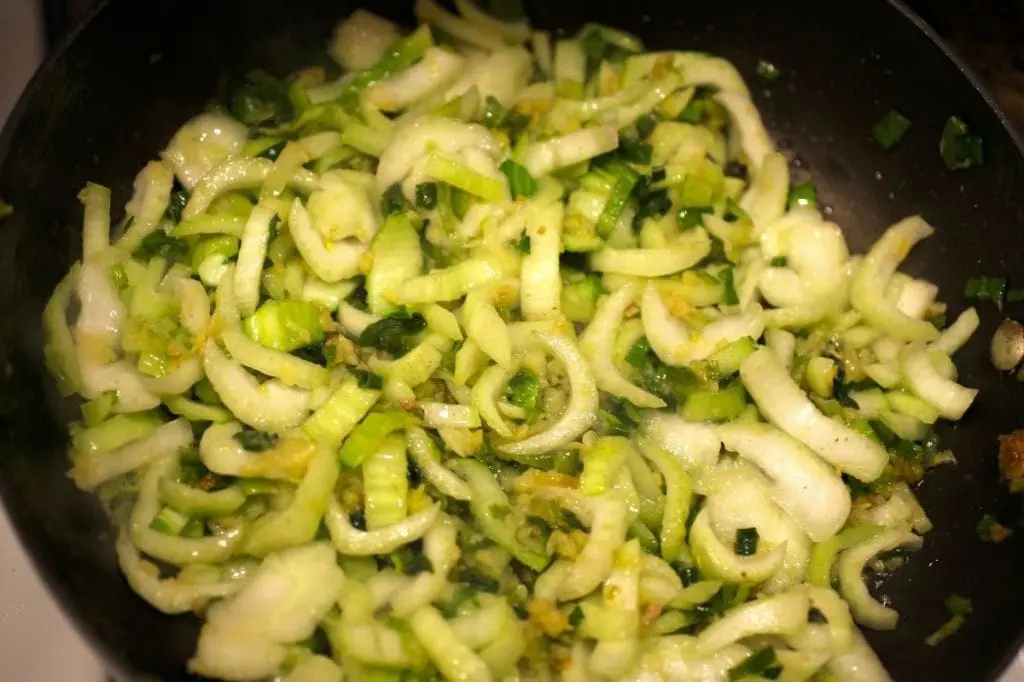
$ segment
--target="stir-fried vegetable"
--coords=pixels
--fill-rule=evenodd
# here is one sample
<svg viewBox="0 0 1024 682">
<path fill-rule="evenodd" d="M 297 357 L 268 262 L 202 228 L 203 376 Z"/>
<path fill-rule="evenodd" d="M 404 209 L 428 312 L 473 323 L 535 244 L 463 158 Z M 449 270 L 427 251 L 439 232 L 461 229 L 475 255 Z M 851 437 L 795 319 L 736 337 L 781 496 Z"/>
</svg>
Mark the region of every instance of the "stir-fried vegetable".
<svg viewBox="0 0 1024 682">
<path fill-rule="evenodd" d="M 595 23 L 557 39 L 457 0 L 454 13 L 431 0 L 417 0 L 415 32 L 360 9 L 337 27 L 328 51 L 344 71 L 334 82 L 312 68 L 287 81 L 252 71 L 222 109 L 188 121 L 138 177 L 118 231 L 108 189 L 91 183 L 83 191 L 83 255 L 57 286 L 44 314 L 46 363 L 64 394 L 82 396 L 82 419 L 71 426 L 73 481 L 101 498 L 118 530 L 117 558 L 133 590 L 164 613 L 197 612 L 204 621 L 190 671 L 215 679 L 314 682 L 353 680 L 887 680 L 886 673 L 855 627 L 894 628 L 898 613 L 872 596 L 864 569 L 893 568 L 932 526 L 909 486 L 940 456 L 932 425 L 964 416 L 977 392 L 958 383 L 952 357 L 979 325 L 973 308 L 940 332 L 936 286 L 897 271 L 910 248 L 933 232 L 919 216 L 896 223 L 866 255 L 851 257 L 841 229 L 822 215 L 814 181 L 792 182 L 785 156 L 777 151 L 735 67 L 699 51 L 648 53 L 636 37 Z M 980 148 L 962 125 L 943 139 L 943 156 L 953 168 L 980 162 Z M 1004 370 L 1021 361 L 1020 325 L 1007 323 L 993 343 L 993 360 Z M 910 122 L 892 111 L 872 131 L 883 148 L 897 144 Z M 968 296 L 1003 301 L 1006 281 L 987 278 L 969 282 Z M 953 633 L 970 609 L 959 601 L 932 643 Z M 1005 476 L 1017 484 L 1023 477 L 1012 453 L 1003 457 Z M 756 73 L 767 82 L 782 72 L 763 60 Z"/>
</svg>

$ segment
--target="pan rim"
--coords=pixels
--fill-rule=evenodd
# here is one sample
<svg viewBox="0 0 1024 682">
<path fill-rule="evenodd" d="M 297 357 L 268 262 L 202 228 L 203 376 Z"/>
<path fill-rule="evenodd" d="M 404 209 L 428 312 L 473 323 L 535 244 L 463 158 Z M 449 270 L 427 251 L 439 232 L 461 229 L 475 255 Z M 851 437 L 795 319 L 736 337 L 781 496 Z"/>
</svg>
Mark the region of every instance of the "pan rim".
<svg viewBox="0 0 1024 682">
<path fill-rule="evenodd" d="M 7 514 L 15 533 L 17 543 L 25 552 L 33 569 L 41 578 L 45 589 L 99 661 L 118 678 L 139 679 L 124 657 L 112 649 L 93 627 L 69 589 L 58 580 L 49 562 L 43 559 L 41 533 L 32 516 L 25 508 L 11 504 L 13 484 L 5 474 L 0 456 L 0 504 Z M 19 96 L 0 130 L 0 169 L 6 165 L 15 132 L 20 128 L 30 103 L 44 83 L 53 73 L 73 44 L 89 26 L 115 0 L 98 0 L 75 23 L 56 45 L 50 48 Z M 1024 160 L 1024 134 L 1018 132 L 989 88 L 976 73 L 927 22 L 901 0 L 882 0 L 927 37 L 956 68 L 983 100 L 1012 142 L 1018 155 Z M 990 682 L 998 682 L 1024 649 L 1024 629 L 1016 635 L 1014 646 L 1007 650 L 987 674 Z"/>
</svg>

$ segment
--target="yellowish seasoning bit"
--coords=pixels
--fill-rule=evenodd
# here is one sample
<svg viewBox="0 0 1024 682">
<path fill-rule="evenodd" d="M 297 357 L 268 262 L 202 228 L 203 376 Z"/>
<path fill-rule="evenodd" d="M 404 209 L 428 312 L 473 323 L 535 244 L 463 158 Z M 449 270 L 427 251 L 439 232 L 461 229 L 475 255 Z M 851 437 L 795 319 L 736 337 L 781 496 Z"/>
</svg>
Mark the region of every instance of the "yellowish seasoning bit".
<svg viewBox="0 0 1024 682">
<path fill-rule="evenodd" d="M 294 80 L 302 87 L 307 88 L 323 85 L 326 80 L 326 73 L 323 67 L 318 66 L 314 66 L 302 70 L 297 73 Z"/>
<path fill-rule="evenodd" d="M 673 64 L 673 59 L 672 55 L 662 55 L 655 60 L 651 70 L 651 76 L 654 78 L 660 78 L 668 74 L 672 70 Z"/>
<path fill-rule="evenodd" d="M 556 637 L 562 633 L 572 630 L 566 615 L 560 611 L 554 603 L 548 600 L 538 598 L 531 601 L 527 606 L 527 610 L 530 621 L 549 637 Z"/>
<path fill-rule="evenodd" d="M 629 319 L 634 318 L 640 315 L 640 308 L 637 304 L 632 304 L 624 311 L 624 318 Z"/>
<path fill-rule="evenodd" d="M 416 400 L 411 398 L 401 398 L 397 400 L 397 405 L 403 410 L 407 412 L 414 412 L 418 409 L 418 404 Z"/>
<path fill-rule="evenodd" d="M 651 603 L 647 605 L 641 616 L 641 621 L 643 626 L 648 626 L 654 623 L 660 616 L 663 608 L 660 605 Z"/>
<path fill-rule="evenodd" d="M 571 560 L 575 559 L 579 553 L 579 549 L 569 534 L 561 530 L 554 530 L 548 538 L 547 547 L 548 551 L 558 556 Z"/>
<path fill-rule="evenodd" d="M 617 92 L 621 86 L 621 80 L 619 72 L 614 69 L 604 69 L 601 74 L 601 80 L 599 86 L 601 96 L 608 96 Z"/>
<path fill-rule="evenodd" d="M 432 499 L 426 491 L 425 487 L 421 485 L 409 491 L 407 499 L 408 513 L 413 514 L 422 511 L 430 507 L 433 503 Z"/>
<path fill-rule="evenodd" d="M 363 275 L 369 274 L 372 269 L 374 259 L 372 254 L 367 250 L 360 256 L 359 263 L 359 270 Z"/>
</svg>

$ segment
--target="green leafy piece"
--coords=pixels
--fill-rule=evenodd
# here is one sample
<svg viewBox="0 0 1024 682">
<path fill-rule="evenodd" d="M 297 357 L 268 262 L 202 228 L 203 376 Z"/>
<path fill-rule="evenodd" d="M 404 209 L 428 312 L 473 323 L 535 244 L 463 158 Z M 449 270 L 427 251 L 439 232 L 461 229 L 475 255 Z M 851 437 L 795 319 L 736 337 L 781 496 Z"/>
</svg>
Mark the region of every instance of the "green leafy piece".
<svg viewBox="0 0 1024 682">
<path fill-rule="evenodd" d="M 970 277 L 965 284 L 964 294 L 966 298 L 976 300 L 987 300 L 995 302 L 997 306 L 1001 310 L 1007 286 L 1007 279 L 999 277 L 979 275 Z"/>
<path fill-rule="evenodd" d="M 532 176 L 526 167 L 510 159 L 506 159 L 499 167 L 503 174 L 507 177 L 513 200 L 521 196 L 532 197 L 538 191 L 538 183 Z"/>
<path fill-rule="evenodd" d="M 728 222 L 735 222 L 743 220 L 750 220 L 749 216 L 745 210 L 741 207 L 739 205 L 734 198 L 730 197 L 726 200 L 725 206 L 724 219 Z"/>
<path fill-rule="evenodd" d="M 655 190 L 647 194 L 640 200 L 640 204 L 636 220 L 642 220 L 649 217 L 658 217 L 663 215 L 669 211 L 673 205 L 667 189 L 663 189 Z"/>
<path fill-rule="evenodd" d="M 246 450 L 252 452 L 262 452 L 272 448 L 276 445 L 279 437 L 275 434 L 248 428 L 244 428 L 234 435 L 235 440 Z"/>
<path fill-rule="evenodd" d="M 520 254 L 525 255 L 529 255 L 531 252 L 531 244 L 529 235 L 523 234 L 520 238 L 516 243 L 516 249 Z"/>
<path fill-rule="evenodd" d="M 437 188 L 437 184 L 432 182 L 418 184 L 415 189 L 415 195 L 416 207 L 424 209 L 431 209 L 435 207 L 438 199 Z"/>
<path fill-rule="evenodd" d="M 751 556 L 756 554 L 759 541 L 759 534 L 756 528 L 752 527 L 750 528 L 742 528 L 737 530 L 734 547 L 736 554 L 740 556 Z"/>
<path fill-rule="evenodd" d="M 728 671 L 728 679 L 733 682 L 749 677 L 758 677 L 768 679 L 775 679 L 782 673 L 782 668 L 778 663 L 778 659 L 775 650 L 771 647 L 765 647 L 752 654 L 742 662 Z"/>
<path fill-rule="evenodd" d="M 714 87 L 701 86 L 696 89 L 693 96 L 679 115 L 677 120 L 687 123 L 698 125 L 704 122 L 709 113 L 713 100 L 711 99 L 716 91 Z"/>
<path fill-rule="evenodd" d="M 653 152 L 653 146 L 649 143 L 637 138 L 624 137 L 620 139 L 618 151 L 618 156 L 622 159 L 629 162 L 646 165 L 651 163 Z"/>
<path fill-rule="evenodd" d="M 788 261 L 787 257 L 783 256 L 778 256 L 771 259 L 769 263 L 770 267 L 785 267 L 788 265 Z"/>
<path fill-rule="evenodd" d="M 693 565 L 677 565 L 673 567 L 679 576 L 684 587 L 688 587 L 700 581 L 701 577 L 699 569 Z"/>
<path fill-rule="evenodd" d="M 647 361 L 652 349 L 646 337 L 642 337 L 634 342 L 626 354 L 624 359 L 630 365 L 638 369 L 642 368 Z"/>
<path fill-rule="evenodd" d="M 806 206 L 817 208 L 818 204 L 816 193 L 816 188 L 813 181 L 809 180 L 799 185 L 791 186 L 787 202 L 787 209 Z"/>
<path fill-rule="evenodd" d="M 401 186 L 396 183 L 388 188 L 383 194 L 381 200 L 381 210 L 385 217 L 397 214 L 408 209 L 408 203 L 403 194 Z"/>
<path fill-rule="evenodd" d="M 527 421 L 533 422 L 540 413 L 540 384 L 539 377 L 533 372 L 527 369 L 520 369 L 507 384 L 504 396 L 506 401 L 525 410 L 527 414 Z"/>
<path fill-rule="evenodd" d="M 424 553 L 420 542 L 407 545 L 396 551 L 391 553 L 387 558 L 388 562 L 392 565 L 399 574 L 411 576 L 430 571 L 431 567 L 429 561 Z"/>
<path fill-rule="evenodd" d="M 977 534 L 980 540 L 989 543 L 1001 543 L 1012 535 L 1013 531 L 999 523 L 995 516 L 987 513 L 978 523 L 976 529 Z"/>
<path fill-rule="evenodd" d="M 575 605 L 568 617 L 568 622 L 574 629 L 578 629 L 584 620 L 584 613 L 579 605 Z"/>
<path fill-rule="evenodd" d="M 722 269 L 717 275 L 724 286 L 724 303 L 728 305 L 737 305 L 739 301 L 734 282 L 734 271 L 733 267 L 729 266 Z"/>
<path fill-rule="evenodd" d="M 642 140 L 646 140 L 653 132 L 661 118 L 656 112 L 651 111 L 637 119 L 635 126 L 638 137 Z"/>
<path fill-rule="evenodd" d="M 886 150 L 893 148 L 903 137 L 911 126 L 911 121 L 900 113 L 894 110 L 890 110 L 885 116 L 873 125 L 871 132 L 876 142 Z"/>
<path fill-rule="evenodd" d="M 188 245 L 185 240 L 171 236 L 162 230 L 157 229 L 144 237 L 139 248 L 136 252 L 136 255 L 145 259 L 156 257 L 161 257 L 173 261 L 179 261 L 185 259 L 189 251 Z"/>
<path fill-rule="evenodd" d="M 710 206 L 700 206 L 698 207 L 683 207 L 679 212 L 677 216 L 677 223 L 681 229 L 690 229 L 702 225 L 704 216 L 714 211 Z"/>
<path fill-rule="evenodd" d="M 357 341 L 358 345 L 365 347 L 372 347 L 389 353 L 397 357 L 404 355 L 411 347 L 409 337 L 423 331 L 426 327 L 426 319 L 418 313 L 410 313 L 404 310 L 400 310 L 375 322 L 366 327 L 360 335 Z"/>
<path fill-rule="evenodd" d="M 488 96 L 485 101 L 482 121 L 485 127 L 492 129 L 505 129 L 510 138 L 517 138 L 530 123 L 530 117 L 514 109 L 505 108 L 494 96 Z"/>
<path fill-rule="evenodd" d="M 181 214 L 189 199 L 189 192 L 183 188 L 177 188 L 171 195 L 167 208 L 165 212 L 165 216 L 176 224 L 181 221 Z"/>
<path fill-rule="evenodd" d="M 639 179 L 639 174 L 627 165 L 619 162 L 609 162 L 605 168 L 611 172 L 615 179 L 615 183 L 596 224 L 597 233 L 604 239 L 611 234 Z"/>
<path fill-rule="evenodd" d="M 960 170 L 983 164 L 984 160 L 983 140 L 979 135 L 971 133 L 969 128 L 965 122 L 956 116 L 951 116 L 946 123 L 940 139 L 940 154 L 946 167 L 951 170 Z"/>
<path fill-rule="evenodd" d="M 288 88 L 283 82 L 262 70 L 253 70 L 248 73 L 241 84 L 234 89 L 229 100 L 229 113 L 247 125 L 252 126 L 267 123 L 283 123 L 292 117 L 292 107 L 288 94 Z"/>
<path fill-rule="evenodd" d="M 760 60 L 756 67 L 756 72 L 759 77 L 767 81 L 775 81 L 781 76 L 781 72 L 773 63 L 766 60 Z"/>
</svg>

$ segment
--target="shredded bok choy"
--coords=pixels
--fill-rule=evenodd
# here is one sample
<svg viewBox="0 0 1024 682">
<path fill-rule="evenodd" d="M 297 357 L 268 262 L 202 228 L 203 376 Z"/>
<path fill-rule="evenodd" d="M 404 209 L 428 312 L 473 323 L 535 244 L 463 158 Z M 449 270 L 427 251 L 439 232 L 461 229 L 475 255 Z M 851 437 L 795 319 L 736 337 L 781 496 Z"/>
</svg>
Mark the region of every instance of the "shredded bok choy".
<svg viewBox="0 0 1024 682">
<path fill-rule="evenodd" d="M 865 573 L 892 570 L 932 526 L 910 488 L 940 461 L 934 424 L 963 417 L 977 392 L 960 384 L 951 358 L 978 325 L 973 308 L 945 333 L 934 327 L 937 287 L 897 271 L 911 248 L 934 231 L 917 215 L 891 226 L 867 254 L 851 256 L 841 228 L 819 211 L 813 184 L 794 186 L 739 73 L 728 61 L 700 52 L 647 52 L 635 36 L 594 23 L 556 39 L 458 0 L 453 11 L 430 0 L 417 0 L 415 32 L 360 9 L 338 26 L 328 50 L 341 71 L 313 67 L 285 80 L 254 71 L 222 110 L 189 120 L 137 177 L 122 220 L 113 222 L 110 191 L 91 182 L 83 191 L 83 254 L 57 286 L 44 314 L 45 358 L 63 393 L 82 396 L 82 419 L 71 426 L 71 473 L 79 488 L 96 492 L 118 529 L 117 556 L 130 587 L 161 612 L 197 612 L 204 621 L 189 671 L 220 680 L 661 680 L 806 679 L 872 682 L 890 679 L 856 627 L 895 628 L 898 608 L 873 596 Z"/>
</svg>

